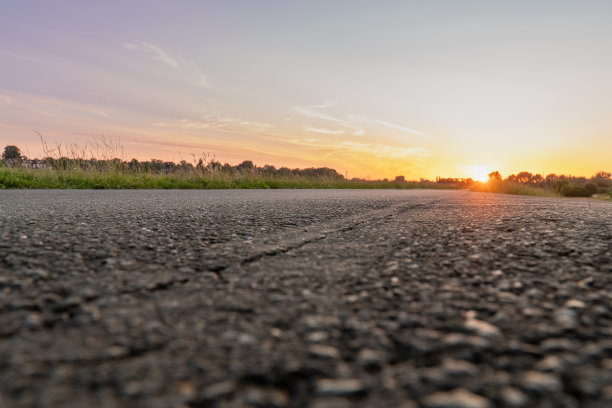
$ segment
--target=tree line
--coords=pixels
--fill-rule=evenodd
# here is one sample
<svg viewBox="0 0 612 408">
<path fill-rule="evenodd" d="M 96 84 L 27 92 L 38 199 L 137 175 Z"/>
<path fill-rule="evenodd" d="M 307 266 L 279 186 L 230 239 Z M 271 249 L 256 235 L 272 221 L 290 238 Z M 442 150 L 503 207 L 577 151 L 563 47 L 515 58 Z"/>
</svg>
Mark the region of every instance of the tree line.
<svg viewBox="0 0 612 408">
<path fill-rule="evenodd" d="M 601 171 L 589 178 L 580 176 L 549 174 L 545 176 L 525 171 L 509 175 L 504 180 L 498 170 L 488 174 L 489 181 L 494 187 L 495 184 L 508 183 L 517 184 L 554 191 L 564 196 L 573 197 L 588 197 L 598 193 L 604 194 L 608 194 L 612 193 L 612 177 L 611 172 Z"/>
<path fill-rule="evenodd" d="M 344 179 L 343 175 L 339 174 L 336 170 L 328 167 L 308 168 L 301 169 L 284 167 L 277 168 L 272 165 L 257 166 L 251 160 L 246 160 L 236 165 L 225 163 L 206 157 L 196 160 L 192 163 L 185 160 L 177 162 L 154 159 L 143 161 L 135 159 L 128 161 L 117 158 L 110 159 L 55 157 L 46 157 L 40 160 L 31 160 L 24 156 L 17 146 L 10 145 L 5 147 L 2 159 L 4 164 L 23 167 L 33 167 L 34 162 L 37 168 L 46 168 L 60 170 L 90 170 L 107 171 L 112 170 L 124 172 L 138 172 L 162 174 L 184 173 L 206 173 L 210 174 L 221 173 L 233 175 L 238 174 L 252 174 L 283 177 L 288 176 L 321 177 L 333 179 Z"/>
<path fill-rule="evenodd" d="M 164 174 L 203 174 L 254 175 L 272 177 L 287 177 L 298 176 L 330 179 L 339 181 L 347 179 L 333 168 L 324 167 L 299 169 L 284 167 L 278 168 L 272 165 L 257 166 L 250 159 L 235 165 L 220 162 L 211 157 L 203 157 L 190 163 L 182 159 L 179 163 L 154 159 L 142 161 L 135 159 L 128 161 L 117 158 L 107 159 L 68 157 L 46 157 L 40 160 L 29 160 L 16 145 L 5 146 L 2 158 L 3 165 L 36 168 L 41 169 L 114 171 L 135 173 Z M 599 193 L 612 195 L 612 178 L 609 172 L 601 171 L 589 178 L 577 176 L 550 174 L 544 176 L 525 171 L 509 175 L 504 179 L 498 171 L 489 173 L 488 190 L 497 191 L 501 185 L 521 185 L 553 191 L 564 196 L 576 197 L 589 196 Z M 434 184 L 463 188 L 469 188 L 480 184 L 470 178 L 438 178 Z M 398 176 L 392 181 L 398 185 L 409 183 L 403 176 Z M 367 181 L 353 177 L 350 181 L 362 182 Z M 421 179 L 421 183 L 432 184 L 434 183 Z"/>
</svg>

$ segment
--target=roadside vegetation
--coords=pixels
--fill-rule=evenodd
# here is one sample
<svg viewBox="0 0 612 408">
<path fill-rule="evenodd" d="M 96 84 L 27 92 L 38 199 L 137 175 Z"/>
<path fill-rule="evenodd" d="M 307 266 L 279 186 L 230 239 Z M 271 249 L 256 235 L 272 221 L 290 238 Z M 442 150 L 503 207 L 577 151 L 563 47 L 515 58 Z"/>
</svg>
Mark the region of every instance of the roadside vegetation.
<svg viewBox="0 0 612 408">
<path fill-rule="evenodd" d="M 544 196 L 583 197 L 589 197 L 612 198 L 612 178 L 609 172 L 601 171 L 589 178 L 566 175 L 549 174 L 545 177 L 539 174 L 533 174 L 529 172 L 521 172 L 517 174 L 513 174 L 504 179 L 498 171 L 490 172 L 487 183 L 475 183 L 469 188 L 474 191 L 493 192 L 499 193 Z"/>
<path fill-rule="evenodd" d="M 258 166 L 248 160 L 236 165 L 222 163 L 207 155 L 197 158 L 193 156 L 191 163 L 182 159 L 179 163 L 154 159 L 146 161 L 120 159 L 116 156 L 125 156 L 120 145 L 104 138 L 81 147 L 77 145 L 57 145 L 50 149 L 41 137 L 45 154 L 43 159 L 29 159 L 14 145 L 6 146 L 0 161 L 0 189 L 14 188 L 29 189 L 188 189 L 280 189 L 284 188 L 297 189 L 347 188 L 362 189 L 463 189 L 468 188 L 474 191 L 540 196 L 589 197 L 594 196 L 612 198 L 612 181 L 610 173 L 601 171 L 590 178 L 551 174 L 545 176 L 524 172 L 511 175 L 504 179 L 498 171 L 490 173 L 488 182 L 477 182 L 469 178 L 439 178 L 434 182 L 426 180 L 406 181 L 403 175 L 391 180 L 367 180 L 356 178 L 349 179 L 333 169 L 325 167 L 300 169 L 278 168 L 271 165 Z"/>
<path fill-rule="evenodd" d="M 94 155 L 86 149 L 81 149 L 77 146 L 57 147 L 53 149 L 45 149 L 46 157 L 40 160 L 26 158 L 16 146 L 6 146 L 0 165 L 0 188 L 36 188 L 117 189 L 226 189 L 230 188 L 261 189 L 301 188 L 306 189 L 333 188 L 347 188 L 366 189 L 463 188 L 462 183 L 435 183 L 405 180 L 403 176 L 399 176 L 392 180 L 380 180 L 348 179 L 333 169 L 325 167 L 300 169 L 278 168 L 271 165 L 257 166 L 251 161 L 244 161 L 237 165 L 223 164 L 213 158 L 205 155 L 190 162 L 183 160 L 178 163 L 154 159 L 147 161 L 139 161 L 135 159 L 128 161 L 110 157 L 119 148 L 106 140 L 95 149 L 105 153 Z M 101 158 L 83 159 L 88 156 Z"/>
</svg>

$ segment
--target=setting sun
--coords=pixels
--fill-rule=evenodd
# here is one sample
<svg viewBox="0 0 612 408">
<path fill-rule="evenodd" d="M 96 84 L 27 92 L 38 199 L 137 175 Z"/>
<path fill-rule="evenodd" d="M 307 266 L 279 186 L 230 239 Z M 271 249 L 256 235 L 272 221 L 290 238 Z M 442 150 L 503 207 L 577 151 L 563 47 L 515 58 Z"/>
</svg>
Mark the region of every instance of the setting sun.
<svg viewBox="0 0 612 408">
<path fill-rule="evenodd" d="M 463 170 L 467 177 L 471 178 L 476 181 L 483 182 L 488 181 L 488 175 L 492 170 L 489 166 L 483 165 L 465 165 L 461 166 Z"/>
</svg>

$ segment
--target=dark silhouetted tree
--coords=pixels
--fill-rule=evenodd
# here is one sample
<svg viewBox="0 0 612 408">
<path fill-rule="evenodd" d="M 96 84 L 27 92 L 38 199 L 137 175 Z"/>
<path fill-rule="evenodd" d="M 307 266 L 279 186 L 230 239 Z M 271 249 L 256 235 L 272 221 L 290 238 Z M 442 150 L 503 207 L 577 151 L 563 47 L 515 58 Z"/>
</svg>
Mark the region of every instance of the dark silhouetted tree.
<svg viewBox="0 0 612 408">
<path fill-rule="evenodd" d="M 524 171 L 519 173 L 516 176 L 516 181 L 519 183 L 527 184 L 530 183 L 533 177 L 532 173 Z"/>
<path fill-rule="evenodd" d="M 543 183 L 544 181 L 544 177 L 540 174 L 536 174 L 531 178 L 530 183 L 538 185 Z"/>
<path fill-rule="evenodd" d="M 253 162 L 249 160 L 245 160 L 237 166 L 237 170 L 243 172 L 252 172 L 255 166 L 254 166 Z"/>
<path fill-rule="evenodd" d="M 599 180 L 606 181 L 610 181 L 612 176 L 612 175 L 610 172 L 600 171 L 593 176 L 592 179 L 596 181 Z"/>
<path fill-rule="evenodd" d="M 4 150 L 2 157 L 3 160 L 10 160 L 8 159 L 17 160 L 21 160 L 22 158 L 22 154 L 20 150 L 17 146 L 11 145 L 7 145 Z"/>
<path fill-rule="evenodd" d="M 499 171 L 494 171 L 490 173 L 489 172 L 488 177 L 489 181 L 500 182 L 501 182 L 502 178 L 502 177 Z"/>
</svg>

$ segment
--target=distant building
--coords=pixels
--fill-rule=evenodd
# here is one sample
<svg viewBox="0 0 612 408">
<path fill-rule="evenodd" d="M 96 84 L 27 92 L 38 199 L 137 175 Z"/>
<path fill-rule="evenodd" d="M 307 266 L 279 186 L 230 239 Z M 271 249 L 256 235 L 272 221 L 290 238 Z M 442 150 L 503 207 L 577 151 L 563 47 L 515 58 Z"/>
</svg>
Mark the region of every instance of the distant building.
<svg viewBox="0 0 612 408">
<path fill-rule="evenodd" d="M 7 159 L 4 164 L 9 167 L 12 167 L 20 165 L 22 168 L 43 169 L 47 168 L 47 166 L 42 160 L 36 159 L 26 159 L 19 160 L 13 159 Z"/>
</svg>

